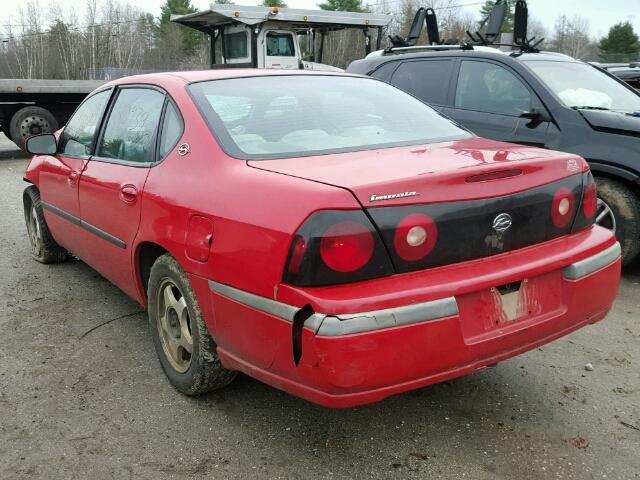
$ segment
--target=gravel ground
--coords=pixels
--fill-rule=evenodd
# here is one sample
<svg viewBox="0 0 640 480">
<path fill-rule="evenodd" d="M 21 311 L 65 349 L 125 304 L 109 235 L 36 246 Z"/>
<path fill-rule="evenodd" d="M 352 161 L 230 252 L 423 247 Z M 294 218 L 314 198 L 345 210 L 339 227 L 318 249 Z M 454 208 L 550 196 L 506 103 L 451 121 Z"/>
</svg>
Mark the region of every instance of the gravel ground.
<svg viewBox="0 0 640 480">
<path fill-rule="evenodd" d="M 28 161 L 2 136 L 0 152 L 0 333 L 0 478 L 58 479 L 145 478 L 399 478 L 640 479 L 640 264 L 626 270 L 618 299 L 608 319 L 549 345 L 468 377 L 392 397 L 378 404 L 347 410 L 328 410 L 293 397 L 244 376 L 223 391 L 196 399 L 185 398 L 170 387 L 159 367 L 141 308 L 81 261 L 46 267 L 30 259 L 21 205 L 22 175 Z"/>
</svg>

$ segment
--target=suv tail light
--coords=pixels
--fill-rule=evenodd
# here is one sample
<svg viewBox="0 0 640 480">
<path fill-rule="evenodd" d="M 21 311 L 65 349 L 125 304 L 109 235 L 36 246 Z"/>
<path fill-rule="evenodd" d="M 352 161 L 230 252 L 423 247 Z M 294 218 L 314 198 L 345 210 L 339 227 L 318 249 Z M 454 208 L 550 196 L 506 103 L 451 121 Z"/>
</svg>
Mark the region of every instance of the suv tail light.
<svg viewBox="0 0 640 480">
<path fill-rule="evenodd" d="M 317 286 L 353 282 L 394 274 L 393 267 L 378 233 L 367 216 L 363 211 L 338 211 L 327 210 L 316 212 L 307 219 L 299 229 L 291 246 L 284 275 L 285 282 L 301 286 Z"/>
<path fill-rule="evenodd" d="M 594 224 L 597 210 L 597 191 L 595 182 L 591 172 L 583 173 L 583 185 L 581 202 L 571 231 L 574 233 L 589 227 Z"/>
</svg>

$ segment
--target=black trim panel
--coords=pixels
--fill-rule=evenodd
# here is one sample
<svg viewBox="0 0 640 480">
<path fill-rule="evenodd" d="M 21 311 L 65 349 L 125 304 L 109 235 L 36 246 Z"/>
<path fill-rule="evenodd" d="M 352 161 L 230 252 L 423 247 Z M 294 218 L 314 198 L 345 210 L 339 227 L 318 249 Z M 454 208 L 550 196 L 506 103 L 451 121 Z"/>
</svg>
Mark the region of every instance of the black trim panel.
<svg viewBox="0 0 640 480">
<path fill-rule="evenodd" d="M 86 222 L 75 216 L 48 203 L 41 201 L 41 204 L 43 208 L 49 211 L 74 224 L 79 226 L 112 244 L 120 248 L 125 249 L 127 244 L 122 240 Z"/>
</svg>

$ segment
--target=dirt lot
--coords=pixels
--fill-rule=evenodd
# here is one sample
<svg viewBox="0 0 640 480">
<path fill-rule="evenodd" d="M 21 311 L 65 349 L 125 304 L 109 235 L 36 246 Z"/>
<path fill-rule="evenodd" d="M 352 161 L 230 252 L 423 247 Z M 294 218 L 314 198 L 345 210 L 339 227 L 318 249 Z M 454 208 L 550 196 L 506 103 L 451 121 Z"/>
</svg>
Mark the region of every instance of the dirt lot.
<svg viewBox="0 0 640 480">
<path fill-rule="evenodd" d="M 0 140 L 0 335 L 0 479 L 144 478 L 458 478 L 481 479 L 515 478 L 640 479 L 640 264 L 625 272 L 617 303 L 606 320 L 552 344 L 466 378 L 393 397 L 378 404 L 355 409 L 335 411 L 318 407 L 242 376 L 226 390 L 193 400 L 174 392 L 160 370 L 140 307 L 84 264 L 78 261 L 47 267 L 30 260 L 21 204 L 22 173 L 28 162 L 3 136 Z M 593 363 L 593 371 L 585 370 L 586 363 Z"/>
</svg>

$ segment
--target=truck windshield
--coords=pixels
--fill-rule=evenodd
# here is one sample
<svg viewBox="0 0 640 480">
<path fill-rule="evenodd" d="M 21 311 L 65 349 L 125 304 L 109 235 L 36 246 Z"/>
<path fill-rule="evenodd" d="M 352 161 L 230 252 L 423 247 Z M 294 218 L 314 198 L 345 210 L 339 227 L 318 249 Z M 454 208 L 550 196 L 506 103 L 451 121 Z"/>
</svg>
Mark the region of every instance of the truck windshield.
<svg viewBox="0 0 640 480">
<path fill-rule="evenodd" d="M 268 159 L 345 152 L 447 141 L 473 136 L 412 96 L 382 82 L 368 78 L 321 75 L 274 75 L 270 76 L 216 80 L 190 84 L 189 89 L 214 134 L 225 151 L 233 157 L 245 159 Z"/>
<path fill-rule="evenodd" d="M 537 76 L 543 82 L 553 91 L 566 106 L 573 108 L 586 108 L 612 110 L 627 112 L 640 111 L 640 95 L 627 88 L 593 66 L 578 62 L 531 60 L 523 61 Z"/>
</svg>

